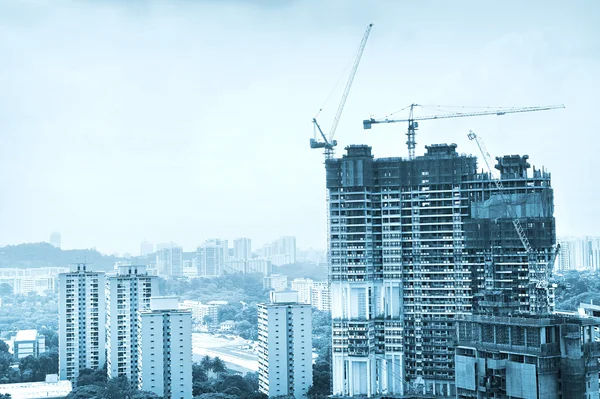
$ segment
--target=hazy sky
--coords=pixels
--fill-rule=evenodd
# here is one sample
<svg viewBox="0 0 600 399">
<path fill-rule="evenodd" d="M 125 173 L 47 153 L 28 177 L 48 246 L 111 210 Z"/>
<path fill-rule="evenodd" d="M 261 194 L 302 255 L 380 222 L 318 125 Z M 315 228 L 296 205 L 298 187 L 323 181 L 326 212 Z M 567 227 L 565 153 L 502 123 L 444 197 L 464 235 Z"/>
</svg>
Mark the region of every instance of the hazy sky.
<svg viewBox="0 0 600 399">
<path fill-rule="evenodd" d="M 51 230 L 61 231 L 65 248 L 97 248 L 104 252 L 138 252 L 141 239 L 157 242 L 176 241 L 189 251 L 208 237 L 250 236 L 256 246 L 282 235 L 296 235 L 299 247 L 325 247 L 325 185 L 322 153 L 308 148 L 313 132 L 311 120 L 353 57 L 368 22 L 375 24 L 336 136 L 339 155 L 346 144 L 372 144 L 375 156 L 406 156 L 405 124 L 381 125 L 364 132 L 361 121 L 370 115 L 384 116 L 411 103 L 489 106 L 522 106 L 564 103 L 567 109 L 516 115 L 422 122 L 417 137 L 419 155 L 429 143 L 456 142 L 460 152 L 479 154 L 465 134 L 472 128 L 483 137 L 491 154 L 530 154 L 530 162 L 552 172 L 559 235 L 600 235 L 598 159 L 600 126 L 597 107 L 600 90 L 600 1 L 291 1 L 108 1 L 0 0 L 0 245 L 48 240 Z M 319 120 L 328 130 L 338 104 L 341 88 L 326 106 Z"/>
</svg>

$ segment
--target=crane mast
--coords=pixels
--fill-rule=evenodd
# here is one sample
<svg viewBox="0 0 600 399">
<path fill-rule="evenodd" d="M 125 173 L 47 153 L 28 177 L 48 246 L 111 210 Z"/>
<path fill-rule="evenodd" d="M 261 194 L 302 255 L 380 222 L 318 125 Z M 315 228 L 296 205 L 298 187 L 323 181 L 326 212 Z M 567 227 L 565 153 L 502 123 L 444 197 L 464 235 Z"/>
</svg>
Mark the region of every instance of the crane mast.
<svg viewBox="0 0 600 399">
<path fill-rule="evenodd" d="M 328 136 L 323 132 L 315 117 L 312 121 L 315 127 L 318 131 L 323 141 L 318 141 L 314 138 L 310 139 L 310 147 L 314 149 L 319 148 L 325 148 L 325 159 L 332 159 L 334 152 L 334 148 L 337 144 L 337 141 L 333 139 L 339 123 L 342 113 L 356 74 L 373 24 L 371 22 L 367 27 L 360 44 L 357 55 L 354 62 L 339 105 L 331 127 Z"/>
<path fill-rule="evenodd" d="M 414 108 L 422 105 L 412 103 L 408 108 L 410 108 L 408 119 L 377 119 L 371 118 L 363 121 L 363 129 L 371 129 L 372 125 L 376 124 L 389 123 L 408 122 L 407 141 L 409 159 L 414 159 L 416 143 L 415 138 L 418 127 L 418 121 L 427 120 L 447 119 L 451 118 L 468 117 L 492 115 L 502 116 L 507 114 L 539 111 L 565 108 L 564 105 L 558 105 L 523 107 L 499 108 L 494 110 L 457 113 L 447 114 L 429 115 L 418 117 L 413 117 Z"/>
</svg>

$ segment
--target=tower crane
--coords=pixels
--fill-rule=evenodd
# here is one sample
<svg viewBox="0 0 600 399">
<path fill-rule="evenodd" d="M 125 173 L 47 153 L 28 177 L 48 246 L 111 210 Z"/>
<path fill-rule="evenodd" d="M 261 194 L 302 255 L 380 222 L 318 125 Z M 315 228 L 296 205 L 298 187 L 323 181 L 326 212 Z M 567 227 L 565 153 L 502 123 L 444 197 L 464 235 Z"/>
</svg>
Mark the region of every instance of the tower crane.
<svg viewBox="0 0 600 399">
<path fill-rule="evenodd" d="M 466 117 L 491 115 L 495 115 L 499 116 L 512 113 L 520 113 L 565 108 L 564 105 L 558 105 L 523 107 L 497 108 L 493 110 L 470 112 L 463 112 L 448 114 L 429 115 L 418 117 L 414 117 L 413 113 L 415 107 L 422 107 L 422 105 L 416 104 L 412 104 L 404 109 L 410 108 L 408 119 L 375 119 L 371 118 L 363 121 L 363 129 L 371 129 L 372 125 L 376 124 L 387 123 L 408 122 L 407 139 L 406 143 L 408 147 L 409 159 L 414 159 L 416 143 L 415 139 L 416 131 L 418 128 L 418 121 Z"/>
<path fill-rule="evenodd" d="M 361 42 L 351 71 L 336 114 L 328 136 L 324 133 L 315 117 L 312 121 L 316 129 L 319 133 L 323 141 L 317 141 L 315 130 L 315 138 L 310 138 L 310 147 L 313 149 L 324 148 L 324 151 L 326 159 L 332 159 L 334 152 L 334 148 L 337 144 L 337 141 L 333 139 L 336 130 L 342 113 L 350 90 L 364 51 L 373 24 L 372 23 L 367 26 Z"/>
<path fill-rule="evenodd" d="M 491 178 L 498 190 L 498 192 L 507 208 L 508 214 L 526 252 L 529 265 L 534 267 L 534 271 L 531 280 L 532 286 L 532 293 L 536 298 L 536 312 L 545 314 L 548 310 L 548 305 L 545 300 L 541 302 L 537 297 L 539 296 L 547 298 L 548 290 L 548 269 L 552 267 L 555 258 L 558 251 L 558 247 L 554 250 L 547 264 L 545 265 L 537 260 L 537 255 L 532 247 L 522 226 L 513 208 L 510 200 L 506 194 L 501 179 L 495 175 L 493 168 L 493 161 L 482 139 L 472 131 L 469 131 L 468 136 L 469 140 L 474 140 L 477 144 Z"/>
</svg>

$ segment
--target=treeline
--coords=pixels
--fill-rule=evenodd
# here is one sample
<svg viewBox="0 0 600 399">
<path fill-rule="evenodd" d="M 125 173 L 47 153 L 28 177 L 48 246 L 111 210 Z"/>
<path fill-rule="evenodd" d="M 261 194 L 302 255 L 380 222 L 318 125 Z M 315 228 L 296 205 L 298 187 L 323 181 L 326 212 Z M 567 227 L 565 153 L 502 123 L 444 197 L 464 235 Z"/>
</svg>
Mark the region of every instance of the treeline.
<svg viewBox="0 0 600 399">
<path fill-rule="evenodd" d="M 29 356 L 18 360 L 13 357 L 9 352 L 9 347 L 5 342 L 0 340 L 0 384 L 28 382 L 35 382 L 44 381 L 47 374 L 58 374 L 58 353 L 54 350 L 42 354 L 38 357 Z M 18 367 L 11 367 L 15 365 Z"/>
<path fill-rule="evenodd" d="M 63 267 L 73 263 L 84 262 L 93 265 L 94 270 L 112 270 L 114 263 L 122 258 L 111 256 L 106 256 L 93 249 L 62 250 L 47 243 L 31 243 L 0 247 L 0 268 L 5 267 L 13 267 L 30 268 L 54 266 L 59 266 Z"/>
<path fill-rule="evenodd" d="M 194 300 L 204 303 L 217 300 L 229 302 L 229 304 L 219 307 L 218 320 L 211 320 L 211 322 L 223 322 L 229 320 L 236 322 L 233 332 L 246 339 L 256 340 L 258 336 L 258 324 L 257 304 L 268 301 L 268 292 L 263 289 L 263 278 L 261 274 L 230 274 L 214 278 L 185 280 L 183 279 L 159 280 L 159 292 L 163 295 L 175 295 L 182 299 Z"/>
<path fill-rule="evenodd" d="M 589 271 L 570 271 L 563 275 L 558 275 L 554 277 L 554 282 L 557 286 L 555 292 L 556 308 L 560 310 L 576 311 L 581 303 L 600 305 L 600 273 Z"/>
<path fill-rule="evenodd" d="M 13 295 L 11 286 L 7 284 L 0 284 L 0 295 L 2 302 L 0 309 L 0 330 L 5 336 L 7 332 L 15 332 L 19 330 L 33 329 L 40 330 L 46 329 L 56 331 L 58 330 L 58 297 L 57 293 L 49 292 L 44 297 L 32 292 L 27 295 Z"/>
</svg>

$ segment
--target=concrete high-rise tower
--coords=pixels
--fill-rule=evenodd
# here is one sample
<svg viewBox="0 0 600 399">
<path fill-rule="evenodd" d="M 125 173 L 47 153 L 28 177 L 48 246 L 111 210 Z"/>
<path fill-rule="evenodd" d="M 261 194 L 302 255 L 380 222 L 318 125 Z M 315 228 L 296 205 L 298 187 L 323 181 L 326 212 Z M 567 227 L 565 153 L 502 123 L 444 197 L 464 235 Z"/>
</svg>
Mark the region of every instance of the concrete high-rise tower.
<svg viewBox="0 0 600 399">
<path fill-rule="evenodd" d="M 298 292 L 291 290 L 272 291 L 270 295 L 271 302 L 267 304 L 260 304 L 258 308 L 259 330 L 259 391 L 271 397 L 282 396 L 299 398 L 304 397 L 312 383 L 312 309 L 310 305 L 298 303 Z"/>
<path fill-rule="evenodd" d="M 252 258 L 251 239 L 247 238 L 238 238 L 234 240 L 234 260 L 248 260 Z"/>
<path fill-rule="evenodd" d="M 228 241 L 219 239 L 209 239 L 202 246 L 197 249 L 196 257 L 198 269 L 198 276 L 211 277 L 220 276 L 223 272 L 224 264 L 229 260 L 228 251 Z"/>
<path fill-rule="evenodd" d="M 106 338 L 105 329 L 105 273 L 88 271 L 86 264 L 78 264 L 71 267 L 71 272 L 59 274 L 59 374 L 61 380 L 69 380 L 76 386 L 80 368 L 97 369 L 103 367 L 105 362 L 105 342 Z"/>
<path fill-rule="evenodd" d="M 497 158 L 503 185 L 501 194 L 488 173 L 478 173 L 476 157 L 457 154 L 455 145 L 428 145 L 426 154 L 410 160 L 399 158 L 374 159 L 370 147 L 361 145 L 347 147 L 343 158 L 326 160 L 327 184 L 329 196 L 329 252 L 333 333 L 333 394 L 342 396 L 408 394 L 455 395 L 454 360 L 451 337 L 457 316 L 471 314 L 473 310 L 484 311 L 489 304 L 481 295 L 486 288 L 490 288 L 510 312 L 531 312 L 540 308 L 551 309 L 550 295 L 540 295 L 532 285 L 532 278 L 554 256 L 555 230 L 553 214 L 553 195 L 548 172 L 534 169 L 529 175 L 527 157 L 511 156 Z M 518 216 L 536 254 L 533 266 L 514 228 L 510 214 Z"/>
<path fill-rule="evenodd" d="M 138 389 L 145 391 L 151 391 L 164 398 L 175 399 L 192 399 L 192 314 L 190 310 L 178 310 L 178 301 L 176 297 L 155 297 L 150 299 L 150 308 L 139 312 L 138 322 L 139 326 L 138 335 L 138 357 L 137 361 L 138 375 Z"/>
<path fill-rule="evenodd" d="M 137 388 L 138 380 L 138 312 L 150 308 L 150 298 L 158 295 L 157 276 L 148 275 L 145 265 L 126 265 L 119 266 L 116 275 L 107 277 L 106 292 L 106 338 L 107 360 L 107 375 L 109 379 L 119 376 L 126 376 L 133 386 Z"/>
</svg>

